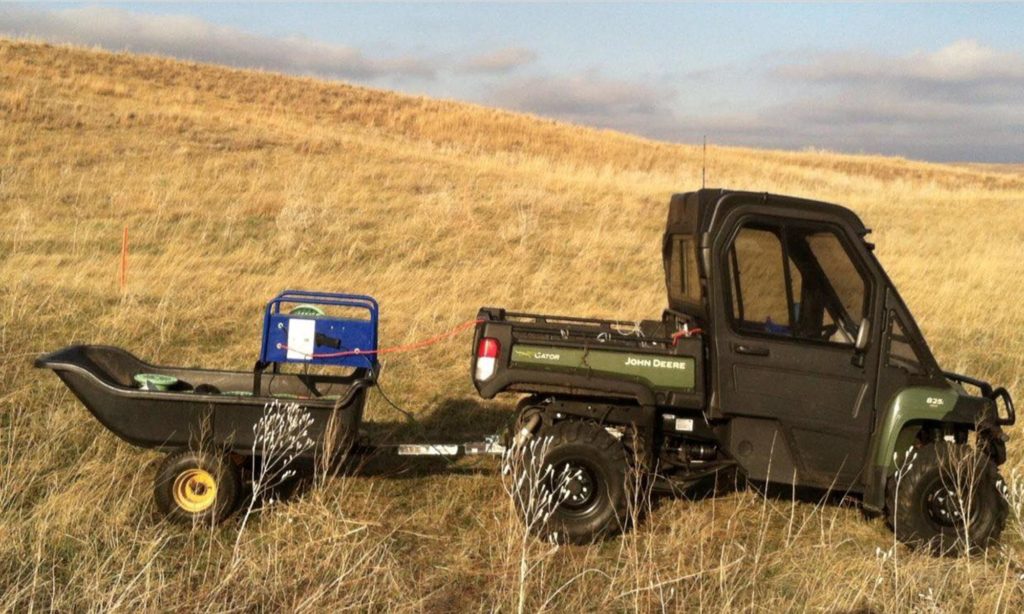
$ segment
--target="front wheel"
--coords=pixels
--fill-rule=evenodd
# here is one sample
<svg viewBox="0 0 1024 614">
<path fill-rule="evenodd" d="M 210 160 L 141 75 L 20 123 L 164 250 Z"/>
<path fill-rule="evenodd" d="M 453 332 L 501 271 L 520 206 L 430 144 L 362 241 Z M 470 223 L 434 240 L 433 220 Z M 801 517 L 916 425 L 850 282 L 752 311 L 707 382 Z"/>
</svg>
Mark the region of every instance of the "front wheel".
<svg viewBox="0 0 1024 614">
<path fill-rule="evenodd" d="M 907 461 L 901 475 L 891 477 L 887 484 L 886 511 L 888 523 L 900 541 L 912 547 L 920 547 L 941 555 L 980 551 L 997 541 L 1006 523 L 1008 507 L 998 488 L 1001 478 L 995 465 L 987 456 L 968 446 L 937 442 L 918 447 Z"/>
<path fill-rule="evenodd" d="M 513 461 L 513 474 L 517 479 L 513 494 L 518 511 L 528 529 L 542 537 L 563 543 L 589 543 L 603 536 L 620 532 L 628 522 L 627 476 L 629 469 L 625 448 L 619 440 L 597 424 L 577 421 L 565 421 L 543 430 L 525 446 L 521 457 Z"/>
</svg>

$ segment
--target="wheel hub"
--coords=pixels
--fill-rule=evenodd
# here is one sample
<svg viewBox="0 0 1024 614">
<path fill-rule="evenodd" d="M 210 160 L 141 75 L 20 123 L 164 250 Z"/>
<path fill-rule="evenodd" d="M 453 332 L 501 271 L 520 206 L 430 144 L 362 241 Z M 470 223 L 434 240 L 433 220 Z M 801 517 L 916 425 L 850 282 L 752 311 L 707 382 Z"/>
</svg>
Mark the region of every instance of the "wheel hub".
<svg viewBox="0 0 1024 614">
<path fill-rule="evenodd" d="M 212 506 L 216 499 L 217 489 L 215 480 L 212 474 L 205 470 L 197 468 L 183 470 L 174 480 L 172 491 L 174 502 L 182 509 L 190 513 L 198 513 L 206 510 Z"/>
<path fill-rule="evenodd" d="M 964 516 L 960 502 L 955 491 L 940 484 L 930 492 L 926 499 L 927 510 L 930 518 L 939 525 L 951 527 L 963 522 Z"/>
<path fill-rule="evenodd" d="M 558 481 L 561 497 L 561 505 L 573 511 L 587 509 L 596 497 L 595 480 L 589 469 L 582 465 L 570 462 L 564 465 L 558 475 Z"/>
</svg>

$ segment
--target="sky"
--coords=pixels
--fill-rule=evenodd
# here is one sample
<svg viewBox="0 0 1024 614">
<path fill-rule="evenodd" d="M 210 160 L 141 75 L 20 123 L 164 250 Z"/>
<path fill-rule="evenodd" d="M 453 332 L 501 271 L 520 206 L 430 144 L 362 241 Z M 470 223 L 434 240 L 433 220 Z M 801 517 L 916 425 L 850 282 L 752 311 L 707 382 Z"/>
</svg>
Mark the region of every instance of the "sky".
<svg viewBox="0 0 1024 614">
<path fill-rule="evenodd" d="M 88 45 L 332 79 L 442 98 L 462 100 L 675 142 L 698 143 L 705 135 L 710 143 L 788 149 L 814 149 L 890 155 L 937 161 L 1024 163 L 1024 4 L 807 4 L 736 3 L 722 4 L 305 4 L 297 3 L 107 4 L 0 4 L 0 35 Z"/>
</svg>

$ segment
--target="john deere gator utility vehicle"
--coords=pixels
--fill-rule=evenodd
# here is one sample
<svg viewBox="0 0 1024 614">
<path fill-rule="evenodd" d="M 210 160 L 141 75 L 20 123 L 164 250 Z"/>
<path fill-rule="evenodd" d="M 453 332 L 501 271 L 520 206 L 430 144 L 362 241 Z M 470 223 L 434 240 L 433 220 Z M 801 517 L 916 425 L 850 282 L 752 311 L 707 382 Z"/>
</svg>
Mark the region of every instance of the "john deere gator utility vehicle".
<svg viewBox="0 0 1024 614">
<path fill-rule="evenodd" d="M 569 542 L 585 542 L 626 527 L 631 488 L 641 484 L 674 493 L 710 476 L 738 476 L 750 483 L 840 493 L 859 500 L 865 512 L 883 514 L 901 542 L 942 552 L 982 548 L 997 539 L 1008 515 L 997 468 L 1006 459 L 1004 426 L 1015 423 L 1014 405 L 1006 389 L 940 369 L 913 317 L 865 239 L 869 231 L 855 214 L 842 206 L 768 194 L 706 189 L 672 196 L 662 245 L 668 305 L 659 321 L 630 322 L 514 313 L 498 308 L 482 308 L 475 334 L 473 363 L 474 385 L 485 399 L 501 393 L 521 393 L 515 426 L 506 443 L 523 459 L 519 484 L 546 494 L 556 507 L 531 524 L 539 533 Z"/>
</svg>

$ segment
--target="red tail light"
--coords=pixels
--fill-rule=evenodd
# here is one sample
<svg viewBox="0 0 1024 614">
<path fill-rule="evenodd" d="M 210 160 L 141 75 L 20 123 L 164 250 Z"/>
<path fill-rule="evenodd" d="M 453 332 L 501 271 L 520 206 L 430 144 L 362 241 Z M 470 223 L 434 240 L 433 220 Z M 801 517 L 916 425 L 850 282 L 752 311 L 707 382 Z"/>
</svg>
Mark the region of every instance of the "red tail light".
<svg viewBox="0 0 1024 614">
<path fill-rule="evenodd" d="M 493 338 L 482 338 L 478 346 L 477 357 L 497 358 L 500 352 L 500 344 L 498 340 Z"/>
<path fill-rule="evenodd" d="M 477 356 L 475 374 L 476 380 L 486 380 L 492 378 L 496 371 L 497 359 L 500 353 L 500 344 L 498 340 L 493 338 L 482 338 L 479 343 L 477 351 Z"/>
</svg>

